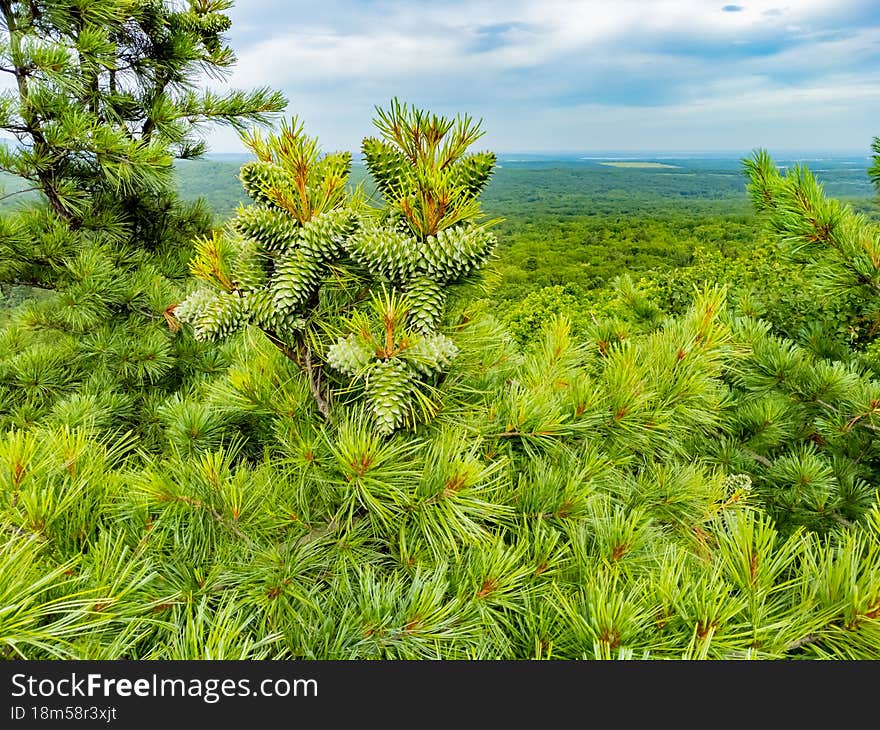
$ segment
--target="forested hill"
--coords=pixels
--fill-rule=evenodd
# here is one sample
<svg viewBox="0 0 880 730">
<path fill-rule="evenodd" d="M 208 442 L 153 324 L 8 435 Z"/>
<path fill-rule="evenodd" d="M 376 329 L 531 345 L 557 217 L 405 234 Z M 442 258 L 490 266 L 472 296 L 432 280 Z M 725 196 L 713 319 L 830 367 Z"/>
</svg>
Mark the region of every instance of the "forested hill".
<svg viewBox="0 0 880 730">
<path fill-rule="evenodd" d="M 516 213 L 553 213 L 564 218 L 601 215 L 655 213 L 675 202 L 739 201 L 742 207 L 724 206 L 729 211 L 746 212 L 745 182 L 741 167 L 742 156 L 649 156 L 529 155 L 499 155 L 495 174 L 484 194 L 484 207 L 489 214 L 506 216 Z M 239 166 L 249 158 L 245 155 L 217 154 L 203 160 L 178 162 L 178 173 L 181 192 L 186 198 L 205 197 L 219 216 L 230 215 L 245 196 L 237 177 Z M 870 159 L 864 155 L 823 157 L 804 155 L 796 158 L 779 158 L 779 165 L 783 170 L 799 163 L 807 165 L 826 186 L 826 192 L 833 197 L 868 198 L 874 195 L 866 172 Z M 355 162 L 351 181 L 358 183 L 366 178 L 365 167 Z"/>
<path fill-rule="evenodd" d="M 502 276 L 497 297 L 513 302 L 542 287 L 559 285 L 590 289 L 603 286 L 617 274 L 690 265 L 697 249 L 733 256 L 757 239 L 760 227 L 749 205 L 742 168 L 742 156 L 658 156 L 565 154 L 553 155 L 499 154 L 496 171 L 482 198 L 486 216 L 504 218 L 498 227 L 499 255 L 495 267 Z M 185 198 L 205 197 L 219 219 L 229 216 L 246 198 L 237 177 L 239 166 L 248 159 L 245 155 L 213 155 L 209 159 L 178 163 L 179 187 Z M 873 191 L 866 170 L 870 163 L 866 156 L 828 156 L 805 154 L 777 159 L 782 170 L 804 163 L 825 184 L 827 195 L 846 199 L 862 211 L 874 214 Z M 355 162 L 351 182 L 366 181 L 365 167 Z"/>
<path fill-rule="evenodd" d="M 587 289 L 601 288 L 619 274 L 689 266 L 698 250 L 735 258 L 758 239 L 760 228 L 747 198 L 741 156 L 656 156 L 567 154 L 553 155 L 502 154 L 482 200 L 486 217 L 503 219 L 496 229 L 499 239 L 498 258 L 493 266 L 501 275 L 496 297 L 515 303 L 534 290 L 554 285 Z M 219 222 L 231 216 L 239 205 L 248 201 L 238 178 L 239 167 L 249 158 L 242 154 L 216 154 L 197 161 L 177 162 L 178 187 L 185 199 L 205 198 Z M 873 190 L 866 172 L 870 160 L 865 156 L 827 156 L 806 153 L 797 157 L 779 157 L 778 164 L 784 170 L 803 163 L 824 183 L 828 195 L 843 199 L 874 218 L 877 214 Z M 0 200 L 0 210 L 12 208 L 33 195 L 28 193 Z M 364 166 L 355 161 L 351 181 L 369 183 Z M 6 193 L 19 189 L 20 182 L 8 177 L 2 181 Z"/>
</svg>

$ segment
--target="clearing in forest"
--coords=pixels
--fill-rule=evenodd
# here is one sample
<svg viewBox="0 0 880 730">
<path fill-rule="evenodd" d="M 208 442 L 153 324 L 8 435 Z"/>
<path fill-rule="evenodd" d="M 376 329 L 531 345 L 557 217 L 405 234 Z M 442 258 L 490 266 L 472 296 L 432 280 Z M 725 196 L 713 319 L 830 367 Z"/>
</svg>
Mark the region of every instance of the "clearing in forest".
<svg viewBox="0 0 880 730">
<path fill-rule="evenodd" d="M 600 162 L 599 164 L 612 167 L 623 168 L 650 169 L 674 169 L 680 166 L 656 162 L 640 161 L 612 161 L 610 162 Z"/>
</svg>

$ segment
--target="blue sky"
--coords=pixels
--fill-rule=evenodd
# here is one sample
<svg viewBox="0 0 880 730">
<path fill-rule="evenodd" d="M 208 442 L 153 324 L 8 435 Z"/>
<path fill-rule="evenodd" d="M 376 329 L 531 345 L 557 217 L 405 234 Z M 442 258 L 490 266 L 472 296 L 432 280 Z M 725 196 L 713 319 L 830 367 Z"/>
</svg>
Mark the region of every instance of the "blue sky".
<svg viewBox="0 0 880 730">
<path fill-rule="evenodd" d="M 288 115 L 298 114 L 325 149 L 358 149 L 362 137 L 371 133 L 374 108 L 394 97 L 445 114 L 464 112 L 482 119 L 486 135 L 480 145 L 500 151 L 746 151 L 759 146 L 775 151 L 849 151 L 867 154 L 872 137 L 880 134 L 880 0 L 574 0 L 450 0 L 445 2 L 413 0 L 237 0 L 229 39 L 240 60 L 228 83 L 240 88 L 263 84 L 282 90 L 289 100 Z M 242 149 L 234 133 L 221 129 L 211 135 L 213 152 L 234 152 Z"/>
</svg>

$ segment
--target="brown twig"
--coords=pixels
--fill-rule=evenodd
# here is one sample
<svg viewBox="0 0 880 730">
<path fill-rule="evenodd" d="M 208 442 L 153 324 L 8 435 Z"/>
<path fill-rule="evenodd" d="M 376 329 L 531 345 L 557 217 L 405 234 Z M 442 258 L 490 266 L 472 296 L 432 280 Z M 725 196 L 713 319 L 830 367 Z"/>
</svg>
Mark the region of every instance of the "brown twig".
<svg viewBox="0 0 880 730">
<path fill-rule="evenodd" d="M 296 344 L 294 348 L 287 344 L 272 330 L 262 329 L 268 339 L 289 359 L 298 365 L 307 378 L 311 394 L 319 411 L 327 421 L 331 421 L 331 411 L 329 402 L 321 375 L 321 366 L 313 364 L 311 349 L 300 333 L 297 337 Z"/>
<path fill-rule="evenodd" d="M 744 453 L 759 463 L 766 467 L 770 468 L 774 465 L 770 460 L 763 456 L 753 451 L 749 450 L 744 450 Z"/>
<path fill-rule="evenodd" d="M 819 640 L 819 637 L 815 635 L 807 635 L 796 640 L 785 647 L 786 652 L 795 650 L 804 646 L 812 644 Z"/>
</svg>

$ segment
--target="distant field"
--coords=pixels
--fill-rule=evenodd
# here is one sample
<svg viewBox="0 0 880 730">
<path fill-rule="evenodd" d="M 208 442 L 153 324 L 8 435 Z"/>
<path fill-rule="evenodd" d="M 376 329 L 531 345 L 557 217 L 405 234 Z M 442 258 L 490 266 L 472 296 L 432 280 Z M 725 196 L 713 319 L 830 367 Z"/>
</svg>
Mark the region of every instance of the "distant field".
<svg viewBox="0 0 880 730">
<path fill-rule="evenodd" d="M 612 161 L 610 162 L 598 162 L 602 165 L 611 167 L 637 169 L 676 169 L 681 166 L 656 162 L 640 161 Z"/>
</svg>

